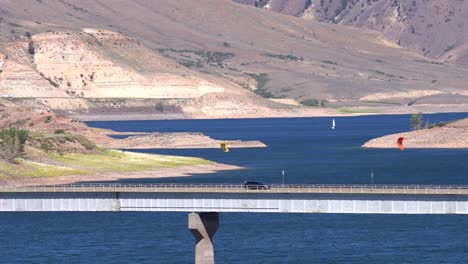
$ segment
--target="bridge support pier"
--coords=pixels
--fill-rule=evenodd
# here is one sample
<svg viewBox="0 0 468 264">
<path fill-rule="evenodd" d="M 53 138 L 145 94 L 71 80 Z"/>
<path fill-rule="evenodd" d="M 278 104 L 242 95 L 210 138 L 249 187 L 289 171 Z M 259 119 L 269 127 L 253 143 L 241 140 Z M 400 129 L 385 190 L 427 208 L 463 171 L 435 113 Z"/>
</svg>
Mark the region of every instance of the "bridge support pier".
<svg viewBox="0 0 468 264">
<path fill-rule="evenodd" d="M 188 219 L 188 226 L 190 230 L 194 236 L 196 240 L 195 255 L 195 264 L 214 264 L 214 258 L 213 237 L 219 226 L 219 213 L 190 213 Z"/>
</svg>

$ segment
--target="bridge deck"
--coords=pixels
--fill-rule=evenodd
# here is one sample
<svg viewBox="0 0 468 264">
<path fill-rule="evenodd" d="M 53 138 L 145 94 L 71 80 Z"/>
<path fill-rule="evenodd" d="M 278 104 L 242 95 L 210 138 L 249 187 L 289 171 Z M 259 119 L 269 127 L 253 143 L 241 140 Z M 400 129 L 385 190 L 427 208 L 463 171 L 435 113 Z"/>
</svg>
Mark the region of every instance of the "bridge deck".
<svg viewBox="0 0 468 264">
<path fill-rule="evenodd" d="M 381 213 L 404 214 L 468 214 L 468 186 L 368 185 L 274 185 L 267 189 L 247 189 L 241 185 L 211 185 L 155 184 L 151 185 L 139 184 L 83 184 L 81 185 L 46 186 L 38 186 L 15 188 L 0 187 L 0 211 L 162 211 L 185 212 L 248 212 L 271 213 Z"/>
<path fill-rule="evenodd" d="M 270 185 L 270 189 L 263 189 L 262 187 L 246 188 L 242 185 L 226 184 L 78 184 L 74 185 L 37 186 L 23 187 L 0 187 L 0 193 L 19 193 L 23 192 L 27 193 L 36 192 L 75 192 L 98 193 L 118 192 L 123 193 L 127 192 L 158 193 L 255 193 L 259 194 L 286 193 L 296 194 L 303 193 L 353 194 L 390 194 L 413 195 L 417 194 L 426 195 L 468 195 L 468 186 L 442 185 L 343 185 Z"/>
</svg>

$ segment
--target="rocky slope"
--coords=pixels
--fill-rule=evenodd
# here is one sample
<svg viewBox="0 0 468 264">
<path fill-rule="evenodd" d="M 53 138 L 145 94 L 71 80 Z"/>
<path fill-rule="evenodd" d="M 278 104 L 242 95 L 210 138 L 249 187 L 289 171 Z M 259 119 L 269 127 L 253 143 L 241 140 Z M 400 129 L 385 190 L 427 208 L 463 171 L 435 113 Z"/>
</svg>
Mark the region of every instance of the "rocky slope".
<svg viewBox="0 0 468 264">
<path fill-rule="evenodd" d="M 141 42 L 111 31 L 86 29 L 81 32 L 51 32 L 41 33 L 28 38 L 11 41 L 4 44 L 5 53 L 2 60 L 2 77 L 0 81 L 1 93 L 16 97 L 49 97 L 114 98 L 195 98 L 207 93 L 216 92 L 223 92 L 227 89 L 235 90 L 235 85 L 226 83 L 217 84 L 208 80 L 178 64 L 155 53 L 144 46 Z M 31 95 L 30 89 L 37 92 Z"/>
<path fill-rule="evenodd" d="M 468 22 L 466 14 L 468 7 L 468 3 L 463 1 L 441 0 L 371 0 L 332 0 L 328 1 L 282 0 L 257 1 L 253 0 L 234 0 L 234 1 L 259 7 L 284 14 L 333 23 L 348 25 L 380 31 L 388 38 L 402 46 L 428 57 L 445 62 L 451 62 L 468 65 L 468 30 L 466 26 Z"/>
<path fill-rule="evenodd" d="M 399 137 L 406 137 L 403 143 L 405 148 L 468 148 L 468 118 L 450 123 L 441 127 L 436 127 L 429 129 L 423 129 L 414 131 L 388 135 L 371 140 L 362 145 L 367 148 L 396 148 L 396 142 Z"/>
</svg>

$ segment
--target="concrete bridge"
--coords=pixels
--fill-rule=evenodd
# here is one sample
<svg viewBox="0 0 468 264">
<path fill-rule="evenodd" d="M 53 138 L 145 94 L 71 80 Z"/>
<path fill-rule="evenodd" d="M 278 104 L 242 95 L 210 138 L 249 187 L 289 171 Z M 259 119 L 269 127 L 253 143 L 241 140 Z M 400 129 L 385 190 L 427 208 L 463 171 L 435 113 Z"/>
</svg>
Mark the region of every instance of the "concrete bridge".
<svg viewBox="0 0 468 264">
<path fill-rule="evenodd" d="M 393 185 L 272 185 L 268 190 L 261 186 L 248 189 L 241 185 L 195 185 L 173 184 L 126 184 L 122 185 L 106 184 L 83 184 L 81 185 L 39 186 L 14 188 L 0 187 L 0 212 L 37 211 L 153 211 L 157 212 L 166 211 L 189 212 L 189 228 L 196 238 L 196 263 L 214 263 L 214 257 L 212 239 L 219 225 L 218 212 L 284 213 L 347 213 L 370 214 L 468 214 L 468 186 Z"/>
</svg>

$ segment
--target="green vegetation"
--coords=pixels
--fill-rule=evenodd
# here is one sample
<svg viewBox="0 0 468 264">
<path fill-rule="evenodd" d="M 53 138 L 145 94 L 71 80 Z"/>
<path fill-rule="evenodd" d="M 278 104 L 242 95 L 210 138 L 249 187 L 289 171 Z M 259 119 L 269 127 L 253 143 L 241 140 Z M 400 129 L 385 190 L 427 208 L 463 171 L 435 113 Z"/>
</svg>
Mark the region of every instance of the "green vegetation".
<svg viewBox="0 0 468 264">
<path fill-rule="evenodd" d="M 426 63 L 428 64 L 443 65 L 443 63 L 441 62 L 432 61 L 424 60 L 416 60 L 416 62 Z"/>
<path fill-rule="evenodd" d="M 369 72 L 371 72 L 381 75 L 386 75 L 385 72 L 378 70 L 369 70 Z"/>
<path fill-rule="evenodd" d="M 71 175 L 77 175 L 86 174 L 86 171 L 81 170 L 73 168 L 53 165 L 46 164 L 33 162 L 24 160 L 22 163 L 27 166 L 22 175 L 33 178 L 52 177 Z"/>
<path fill-rule="evenodd" d="M 304 58 L 302 57 L 298 57 L 290 54 L 286 55 L 280 54 L 275 54 L 267 53 L 263 55 L 265 56 L 275 58 L 277 58 L 283 60 L 300 61 L 304 61 Z"/>
<path fill-rule="evenodd" d="M 429 123 L 426 119 L 426 122 L 424 128 L 427 129 L 431 129 L 437 127 L 442 127 L 446 126 L 446 125 L 456 121 L 458 120 L 444 121 L 437 123 Z"/>
<path fill-rule="evenodd" d="M 18 159 L 16 163 L 9 163 L 4 160 L 0 159 L 0 179 L 7 179 L 20 178 L 25 176 L 30 177 L 45 177 L 54 176 L 69 175 L 63 173 L 70 172 L 76 172 L 72 169 L 68 168 L 63 168 L 51 165 L 42 164 L 30 162 L 20 159 Z"/>
<path fill-rule="evenodd" d="M 42 72 L 38 73 L 49 82 L 53 87 L 58 88 L 59 86 L 60 85 L 55 82 L 49 77 L 45 77 L 45 76 Z"/>
<path fill-rule="evenodd" d="M 322 63 L 334 65 L 338 65 L 339 64 L 335 61 L 325 60 L 321 60 Z"/>
<path fill-rule="evenodd" d="M 119 172 L 124 172 L 139 171 L 188 165 L 196 165 L 209 163 L 209 161 L 199 158 L 183 157 L 147 154 L 139 153 L 126 152 L 115 150 L 101 150 L 96 153 L 86 154 L 74 153 L 66 154 L 62 156 L 56 155 L 53 156 L 54 159 L 68 166 L 76 166 L 90 173 L 97 172 L 108 172 L 112 171 Z"/>
<path fill-rule="evenodd" d="M 92 128 L 94 131 L 99 132 L 115 132 L 111 129 L 103 128 L 97 128 L 96 127 Z"/>
<path fill-rule="evenodd" d="M 32 41 L 30 41 L 28 45 L 28 53 L 32 55 L 36 54 L 35 53 L 35 49 L 34 45 Z"/>
<path fill-rule="evenodd" d="M 159 112 L 180 112 L 182 111 L 180 106 L 168 104 L 164 104 L 163 102 L 157 102 L 155 106 L 155 110 Z"/>
<path fill-rule="evenodd" d="M 31 141 L 26 148 L 26 152 L 23 158 L 16 159 L 16 163 L 10 163 L 6 160 L 0 159 L 0 179 L 9 179 L 25 177 L 39 178 L 40 177 L 51 177 L 71 175 L 92 175 L 96 173 L 107 172 L 130 172 L 168 168 L 187 165 L 197 165 L 208 164 L 209 161 L 199 158 L 157 155 L 127 152 L 115 150 L 109 150 L 95 149 L 89 152 L 73 152 L 65 145 L 57 145 L 58 138 L 63 139 L 69 138 L 73 139 L 80 138 L 82 145 L 87 139 L 79 135 L 63 134 L 56 134 L 51 135 L 34 132 L 30 138 Z M 40 144 L 40 148 L 35 148 L 38 138 L 43 140 Z"/>
<path fill-rule="evenodd" d="M 203 67 L 203 62 L 209 65 L 224 68 L 224 61 L 233 57 L 234 57 L 234 53 L 224 52 L 210 51 L 196 50 L 192 50 L 186 49 L 178 50 L 170 48 L 171 49 L 157 49 L 161 54 L 169 58 L 178 60 L 179 63 L 187 67 L 192 68 L 194 67 L 199 68 Z M 167 52 L 177 53 L 186 58 L 184 59 L 179 59 L 172 56 Z M 190 54 L 198 57 L 193 58 L 189 56 Z"/>
<path fill-rule="evenodd" d="M 58 129 L 60 130 L 56 130 L 54 134 L 47 134 L 38 132 L 34 132 L 30 133 L 29 140 L 29 145 L 39 148 L 46 152 L 53 151 L 60 152 L 67 151 L 67 149 L 73 149 L 73 151 L 78 151 L 78 147 L 82 151 L 94 151 L 98 148 L 94 143 L 85 137 L 81 135 L 65 133 L 65 131 Z"/>
<path fill-rule="evenodd" d="M 383 75 L 387 77 L 395 77 L 395 75 L 390 74 L 386 74 L 385 72 L 378 70 L 369 70 L 369 72 L 371 72 L 381 75 Z"/>
<path fill-rule="evenodd" d="M 308 99 L 300 102 L 302 105 L 314 107 L 325 107 L 325 102 L 326 104 L 327 100 L 321 99 Z"/>
<path fill-rule="evenodd" d="M 22 153 L 23 155 L 25 143 L 28 138 L 28 131 L 24 130 L 20 130 L 12 127 L 12 128 L 3 129 L 0 133 L 0 157 L 7 161 L 11 163 L 15 161 Z"/>
<path fill-rule="evenodd" d="M 202 68 L 203 66 L 202 60 L 198 59 L 195 61 L 185 59 L 181 59 L 177 61 L 180 64 L 188 68 Z"/>
<path fill-rule="evenodd" d="M 349 114 L 364 113 L 373 113 L 378 111 L 373 111 L 369 109 L 366 110 L 362 109 L 358 109 L 345 107 L 341 107 L 337 109 L 337 112 L 345 114 Z"/>
<path fill-rule="evenodd" d="M 270 79 L 267 73 L 261 73 L 257 74 L 251 73 L 245 73 L 249 76 L 253 78 L 257 82 L 257 86 L 253 93 L 255 93 L 265 98 L 277 98 L 275 95 L 270 92 L 266 90 L 266 84 Z"/>
<path fill-rule="evenodd" d="M 422 128 L 422 113 L 417 113 L 419 114 L 412 114 L 410 118 L 410 127 L 412 131 L 418 130 Z"/>
</svg>

